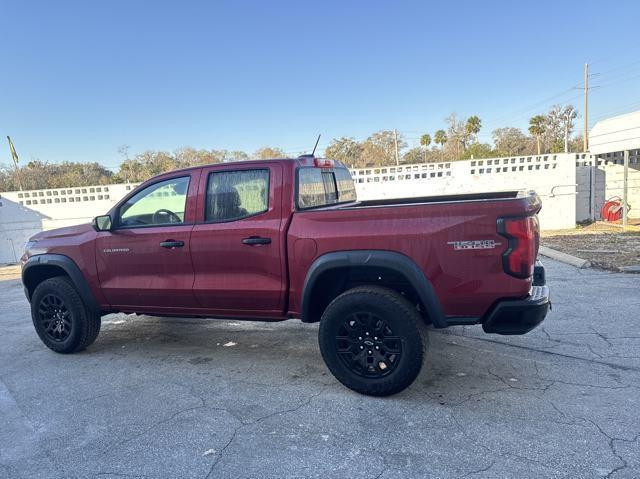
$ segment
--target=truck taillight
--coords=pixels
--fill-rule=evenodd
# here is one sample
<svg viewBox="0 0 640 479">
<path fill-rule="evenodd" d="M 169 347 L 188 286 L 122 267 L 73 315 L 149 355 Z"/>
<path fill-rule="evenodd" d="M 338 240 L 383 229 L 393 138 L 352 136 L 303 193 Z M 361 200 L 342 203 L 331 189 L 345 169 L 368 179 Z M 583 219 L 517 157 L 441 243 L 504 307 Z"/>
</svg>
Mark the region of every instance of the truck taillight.
<svg viewBox="0 0 640 479">
<path fill-rule="evenodd" d="M 498 233 L 508 239 L 508 248 L 503 256 L 503 266 L 506 273 L 519 278 L 527 278 L 532 276 L 539 245 L 539 225 L 537 216 L 532 216 L 513 218 L 502 218 L 498 219 Z"/>
</svg>

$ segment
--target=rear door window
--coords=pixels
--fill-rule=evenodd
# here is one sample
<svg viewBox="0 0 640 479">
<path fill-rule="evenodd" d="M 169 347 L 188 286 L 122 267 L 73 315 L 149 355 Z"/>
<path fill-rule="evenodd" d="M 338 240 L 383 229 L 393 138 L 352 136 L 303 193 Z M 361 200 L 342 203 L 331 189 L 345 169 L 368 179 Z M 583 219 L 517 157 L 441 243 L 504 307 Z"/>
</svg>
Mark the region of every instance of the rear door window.
<svg viewBox="0 0 640 479">
<path fill-rule="evenodd" d="M 238 220 L 268 211 L 269 175 L 269 169 L 259 169 L 257 170 L 245 170 L 213 172 L 209 175 L 207 186 L 205 217 L 205 221 L 214 222 L 221 222 Z"/>
</svg>

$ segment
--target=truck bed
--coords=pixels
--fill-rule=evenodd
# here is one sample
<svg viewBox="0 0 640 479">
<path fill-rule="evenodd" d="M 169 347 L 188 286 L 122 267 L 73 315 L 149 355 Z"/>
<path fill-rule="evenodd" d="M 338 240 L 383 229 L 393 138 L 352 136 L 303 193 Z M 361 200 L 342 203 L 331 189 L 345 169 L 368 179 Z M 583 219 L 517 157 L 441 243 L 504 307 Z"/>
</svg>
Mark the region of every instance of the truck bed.
<svg viewBox="0 0 640 479">
<path fill-rule="evenodd" d="M 290 269 L 291 307 L 294 312 L 299 306 L 296 301 L 304 287 L 304 279 L 313 258 L 335 250 L 373 250 L 398 252 L 414 260 L 435 288 L 446 316 L 452 318 L 480 318 L 498 298 L 522 299 L 527 296 L 531 287 L 531 279 L 519 279 L 504 273 L 502 254 L 509 248 L 506 239 L 497 232 L 498 219 L 536 214 L 540 207 L 540 199 L 534 192 L 508 191 L 503 192 L 372 200 L 347 203 L 295 212 L 288 233 L 288 245 L 296 245 L 289 252 Z M 481 249 L 461 249 L 454 245 L 468 242 L 489 245 Z M 315 252 L 309 256 L 300 253 L 307 250 Z"/>
</svg>

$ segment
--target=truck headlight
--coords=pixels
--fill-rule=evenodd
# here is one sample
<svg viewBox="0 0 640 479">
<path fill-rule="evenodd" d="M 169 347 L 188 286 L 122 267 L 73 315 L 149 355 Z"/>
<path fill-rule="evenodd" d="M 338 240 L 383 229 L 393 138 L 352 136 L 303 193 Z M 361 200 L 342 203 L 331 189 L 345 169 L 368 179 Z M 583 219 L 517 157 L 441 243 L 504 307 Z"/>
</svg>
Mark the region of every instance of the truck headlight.
<svg viewBox="0 0 640 479">
<path fill-rule="evenodd" d="M 35 241 L 29 240 L 31 241 L 27 241 L 24 245 L 24 252 L 27 252 L 34 248 L 37 243 L 37 241 Z"/>
</svg>

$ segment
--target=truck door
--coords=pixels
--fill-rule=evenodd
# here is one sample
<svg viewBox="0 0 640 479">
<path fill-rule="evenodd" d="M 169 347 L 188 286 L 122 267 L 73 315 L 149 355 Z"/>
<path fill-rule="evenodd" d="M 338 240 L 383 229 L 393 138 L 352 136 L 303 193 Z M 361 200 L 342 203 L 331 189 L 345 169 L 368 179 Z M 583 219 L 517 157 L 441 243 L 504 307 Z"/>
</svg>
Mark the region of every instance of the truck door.
<svg viewBox="0 0 640 479">
<path fill-rule="evenodd" d="M 199 170 L 195 170 L 157 181 L 129 197 L 114 213 L 114 230 L 100 233 L 96 241 L 96 262 L 102 291 L 110 304 L 126 311 L 127 307 L 170 311 L 174 308 L 198 307 L 192 289 L 194 274 L 191 258 L 189 241 L 195 218 Z"/>
<path fill-rule="evenodd" d="M 265 162 L 255 165 L 204 168 L 200 180 L 197 213 L 199 220 L 191 233 L 191 251 L 195 272 L 194 293 L 201 306 L 213 314 L 264 317 L 281 316 L 284 308 L 285 282 L 285 270 L 283 262 L 282 205 L 282 166 L 276 163 Z"/>
</svg>

